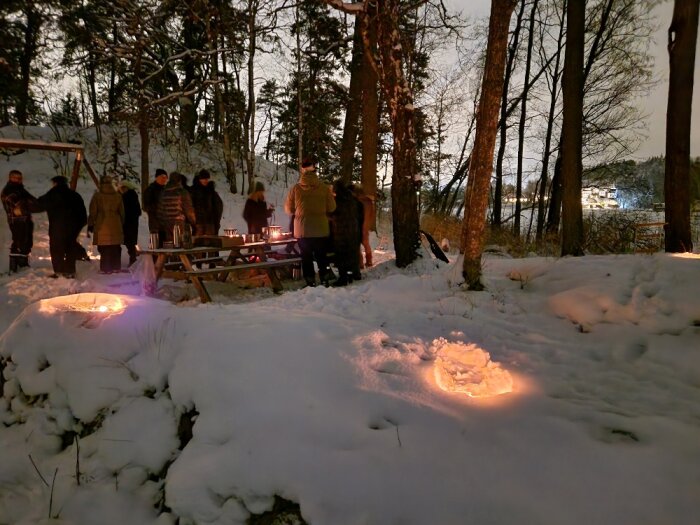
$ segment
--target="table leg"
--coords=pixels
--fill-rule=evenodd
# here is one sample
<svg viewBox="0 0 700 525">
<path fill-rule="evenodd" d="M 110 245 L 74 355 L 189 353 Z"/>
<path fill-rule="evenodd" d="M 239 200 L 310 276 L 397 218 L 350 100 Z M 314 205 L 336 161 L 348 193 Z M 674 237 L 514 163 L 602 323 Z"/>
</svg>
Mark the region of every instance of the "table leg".
<svg viewBox="0 0 700 525">
<path fill-rule="evenodd" d="M 190 275 L 189 277 L 199 294 L 202 303 L 211 302 L 211 297 L 202 280 L 199 276 L 195 275 Z M 185 271 L 194 272 L 193 266 L 189 257 L 187 254 L 180 254 L 179 256 L 182 263 L 185 268 Z"/>
<path fill-rule="evenodd" d="M 161 278 L 165 265 L 167 258 L 167 254 L 158 254 L 154 265 L 155 269 L 156 276 L 156 280 L 159 280 Z M 150 257 L 152 255 L 146 255 Z"/>
<path fill-rule="evenodd" d="M 275 268 L 268 268 L 264 271 L 266 271 L 267 275 L 270 280 L 272 286 L 273 292 L 278 293 L 283 291 L 283 287 L 280 280 L 278 276 Z M 264 245 L 260 247 L 255 249 L 255 254 L 259 257 L 261 261 L 267 261 L 267 256 L 265 252 Z"/>
</svg>

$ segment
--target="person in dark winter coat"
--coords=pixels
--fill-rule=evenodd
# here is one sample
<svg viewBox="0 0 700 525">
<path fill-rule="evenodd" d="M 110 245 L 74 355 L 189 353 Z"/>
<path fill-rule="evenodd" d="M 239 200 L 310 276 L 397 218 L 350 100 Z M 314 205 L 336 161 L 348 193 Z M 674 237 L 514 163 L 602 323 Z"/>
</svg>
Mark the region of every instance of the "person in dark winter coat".
<svg viewBox="0 0 700 525">
<path fill-rule="evenodd" d="M 12 236 L 12 243 L 10 249 L 10 263 L 9 268 L 10 272 L 16 272 L 20 268 L 29 266 L 29 257 L 33 244 L 33 233 L 34 225 L 32 219 L 31 212 L 37 209 L 37 199 L 29 193 L 23 185 L 23 174 L 17 170 L 11 170 L 8 175 L 8 182 L 1 192 L 0 197 L 7 216 L 8 223 Z"/>
<path fill-rule="evenodd" d="M 361 278 L 359 264 L 360 245 L 362 233 L 363 212 L 361 203 L 355 196 L 351 187 L 338 179 L 334 184 L 336 208 L 332 215 L 331 222 L 335 259 L 335 263 L 339 273 L 338 279 L 334 282 L 332 286 L 343 286 Z"/>
<path fill-rule="evenodd" d="M 76 256 L 74 246 L 77 242 L 78 235 L 87 222 L 87 212 L 82 197 L 68 186 L 66 177 L 56 176 L 51 179 L 52 187 L 47 193 L 38 198 L 38 211 L 47 211 L 49 223 L 49 249 L 54 273 L 51 277 L 63 276 L 69 278 L 74 278 L 76 270 Z"/>
<path fill-rule="evenodd" d="M 248 197 L 245 204 L 243 212 L 243 219 L 247 222 L 249 234 L 261 234 L 263 228 L 268 227 L 268 218 L 271 217 L 274 211 L 274 206 L 267 204 L 264 193 L 265 189 L 262 182 L 256 182 L 253 191 Z"/>
<path fill-rule="evenodd" d="M 129 266 L 135 263 L 137 258 L 136 248 L 138 237 L 139 218 L 141 214 L 141 210 L 138 195 L 133 187 L 125 181 L 121 181 L 119 188 L 121 194 L 124 208 L 124 220 L 123 225 L 124 241 L 129 257 Z"/>
<path fill-rule="evenodd" d="M 100 255 L 100 273 L 113 273 L 121 271 L 121 246 L 124 238 L 123 234 L 124 208 L 122 197 L 115 189 L 111 175 L 101 177 L 99 190 L 94 193 L 89 206 L 90 211 L 88 219 L 88 231 L 93 233 L 93 242 L 98 248 Z"/>
<path fill-rule="evenodd" d="M 157 169 L 155 175 L 155 180 L 148 186 L 143 195 L 143 208 L 148 215 L 148 221 L 149 233 L 159 233 L 159 247 L 162 247 L 162 243 L 164 238 L 164 231 L 159 227 L 157 218 L 158 208 L 158 203 L 160 195 L 168 181 L 168 175 L 166 171 L 162 169 Z"/>
<path fill-rule="evenodd" d="M 215 183 L 211 180 L 209 172 L 203 168 L 195 177 L 193 184 L 190 189 L 190 193 L 196 219 L 195 230 L 195 235 L 217 235 L 219 230 L 223 213 L 223 202 L 215 189 Z"/>
<path fill-rule="evenodd" d="M 158 205 L 157 218 L 159 226 L 163 232 L 164 240 L 169 242 L 173 242 L 173 229 L 176 225 L 181 227 L 183 231 L 186 224 L 193 226 L 197 223 L 190 193 L 182 185 L 182 174 L 176 172 L 172 172 L 166 185 L 159 198 Z"/>
</svg>

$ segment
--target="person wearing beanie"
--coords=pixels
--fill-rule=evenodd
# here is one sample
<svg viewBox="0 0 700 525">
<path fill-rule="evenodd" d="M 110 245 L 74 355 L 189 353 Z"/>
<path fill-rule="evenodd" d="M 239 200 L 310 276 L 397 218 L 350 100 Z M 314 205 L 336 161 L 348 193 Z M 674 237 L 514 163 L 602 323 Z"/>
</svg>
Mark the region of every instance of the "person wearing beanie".
<svg viewBox="0 0 700 525">
<path fill-rule="evenodd" d="M 82 197 L 69 187 L 65 176 L 56 176 L 51 179 L 52 187 L 48 192 L 38 198 L 38 210 L 47 212 L 49 224 L 49 248 L 54 274 L 50 277 L 55 278 L 61 276 L 74 279 L 76 271 L 76 251 L 74 247 L 77 242 L 78 235 L 87 222 L 87 212 Z"/>
<path fill-rule="evenodd" d="M 193 226 L 197 223 L 190 193 L 182 185 L 183 175 L 175 171 L 170 174 L 168 182 L 160 195 L 158 203 L 157 214 L 158 225 L 161 230 L 164 241 L 173 242 L 174 237 L 173 230 L 176 225 L 181 227 L 183 232 L 186 224 Z"/>
<path fill-rule="evenodd" d="M 124 241 L 123 226 L 125 213 L 123 200 L 121 194 L 116 191 L 111 176 L 106 175 L 100 178 L 100 187 L 93 195 L 89 206 L 88 229 L 93 235 L 93 244 L 97 246 L 100 256 L 100 273 L 109 274 L 119 272 L 121 268 L 121 245 Z"/>
<path fill-rule="evenodd" d="M 219 230 L 223 213 L 223 201 L 215 189 L 215 184 L 211 179 L 210 173 L 206 169 L 202 169 L 194 178 L 190 191 L 196 219 L 195 230 L 195 235 L 217 235 Z"/>
<path fill-rule="evenodd" d="M 31 213 L 37 207 L 36 198 L 27 191 L 23 185 L 23 174 L 17 170 L 11 170 L 8 175 L 8 182 L 1 192 L 0 197 L 7 216 L 8 223 L 12 237 L 12 243 L 10 249 L 9 272 L 17 272 L 20 268 L 29 266 L 29 257 L 33 244 L 33 234 L 34 226 Z"/>
<path fill-rule="evenodd" d="M 264 193 L 265 189 L 264 184 L 258 180 L 253 187 L 253 191 L 248 197 L 245 204 L 243 212 L 243 217 L 247 224 L 249 234 L 261 234 L 263 229 L 268 227 L 268 220 L 272 215 L 274 211 L 274 206 L 267 204 Z"/>
<path fill-rule="evenodd" d="M 143 194 L 143 210 L 148 214 L 148 223 L 149 233 L 159 233 L 159 247 L 162 247 L 162 243 L 164 236 L 164 229 L 159 228 L 157 217 L 158 203 L 161 193 L 168 181 L 168 174 L 164 169 L 158 168 L 155 173 L 155 179 L 147 188 Z"/>
</svg>

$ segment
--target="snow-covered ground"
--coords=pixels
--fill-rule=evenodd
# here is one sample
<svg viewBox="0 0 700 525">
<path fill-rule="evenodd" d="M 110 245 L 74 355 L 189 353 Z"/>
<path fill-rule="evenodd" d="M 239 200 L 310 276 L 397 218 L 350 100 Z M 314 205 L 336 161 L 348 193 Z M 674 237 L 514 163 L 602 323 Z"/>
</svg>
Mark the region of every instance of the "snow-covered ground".
<svg viewBox="0 0 700 525">
<path fill-rule="evenodd" d="M 300 288 L 292 282 L 280 297 L 266 289 L 242 290 L 228 283 L 213 289 L 214 303 L 201 305 L 190 285 L 166 281 L 162 300 L 143 296 L 131 275 L 97 275 L 97 262 L 79 263 L 77 280 L 50 279 L 45 217 L 38 215 L 31 270 L 0 278 L 0 354 L 4 363 L 0 435 L 0 524 L 234 524 L 271 509 L 276 495 L 299 504 L 304 521 L 313 524 L 534 524 L 695 525 L 700 512 L 700 255 L 604 256 L 559 259 L 487 257 L 484 263 L 486 292 L 460 291 L 460 260 L 441 265 L 427 255 L 407 270 L 396 269 L 388 252 L 378 251 L 363 280 L 346 288 Z M 239 219 L 242 197 L 225 195 L 232 224 Z M 40 194 L 51 172 L 29 189 Z M 7 253 L 7 225 L 2 218 L 3 250 Z"/>
</svg>

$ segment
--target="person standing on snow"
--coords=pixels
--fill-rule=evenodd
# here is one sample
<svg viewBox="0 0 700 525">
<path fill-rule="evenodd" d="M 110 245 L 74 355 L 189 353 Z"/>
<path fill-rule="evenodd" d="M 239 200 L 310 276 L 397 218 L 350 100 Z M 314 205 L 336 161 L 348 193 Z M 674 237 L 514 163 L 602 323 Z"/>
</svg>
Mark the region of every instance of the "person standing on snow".
<svg viewBox="0 0 700 525">
<path fill-rule="evenodd" d="M 191 197 L 196 219 L 195 230 L 195 235 L 217 235 L 219 230 L 223 213 L 223 202 L 215 189 L 215 184 L 211 179 L 209 172 L 203 168 L 195 177 L 192 185 L 189 190 Z"/>
<path fill-rule="evenodd" d="M 148 215 L 148 221 L 149 233 L 159 233 L 159 247 L 162 247 L 162 243 L 165 237 L 164 232 L 159 226 L 157 218 L 158 212 L 158 203 L 160 195 L 168 181 L 168 175 L 166 171 L 160 168 L 155 171 L 155 180 L 148 186 L 143 195 L 143 208 Z"/>
<path fill-rule="evenodd" d="M 88 231 L 93 233 L 93 242 L 98 248 L 100 255 L 100 273 L 109 274 L 119 272 L 121 268 L 121 245 L 124 239 L 123 230 L 124 214 L 124 206 L 121 194 L 117 192 L 109 175 L 101 176 L 99 190 L 94 193 L 89 206 L 90 210 L 88 221 Z"/>
<path fill-rule="evenodd" d="M 173 228 L 178 225 L 184 233 L 185 224 L 196 225 L 196 218 L 191 197 L 190 192 L 182 187 L 182 179 L 183 175 L 177 172 L 172 172 L 169 177 L 168 183 L 159 196 L 157 212 L 157 218 L 158 224 L 164 236 L 163 241 L 174 242 Z"/>
<path fill-rule="evenodd" d="M 135 263 L 137 258 L 136 249 L 138 236 L 139 218 L 141 214 L 141 207 L 139 201 L 138 195 L 133 187 L 127 181 L 122 181 L 119 186 L 119 191 L 121 194 L 124 207 L 124 220 L 123 225 L 124 241 L 129 257 L 129 266 Z"/>
<path fill-rule="evenodd" d="M 274 209 L 273 205 L 268 206 L 264 194 L 265 188 L 263 183 L 259 181 L 254 184 L 253 191 L 246 200 L 243 212 L 243 217 L 247 224 L 249 234 L 261 234 L 263 228 L 268 227 L 268 218 L 272 216 Z"/>
<path fill-rule="evenodd" d="M 362 205 L 353 193 L 352 188 L 341 180 L 337 180 L 334 185 L 336 208 L 331 217 L 332 235 L 334 248 L 335 262 L 339 275 L 333 286 L 345 286 L 355 280 L 361 279 L 360 270 L 360 245 L 362 237 L 363 211 Z"/>
<path fill-rule="evenodd" d="M 37 200 L 23 187 L 23 174 L 17 170 L 11 170 L 8 175 L 8 182 L 1 192 L 0 197 L 7 216 L 8 223 L 12 236 L 12 243 L 10 249 L 9 272 L 17 272 L 20 268 L 29 266 L 29 257 L 33 244 L 33 233 L 34 225 L 32 219 L 31 212 L 37 210 Z"/>
<path fill-rule="evenodd" d="M 74 279 L 76 271 L 76 255 L 74 247 L 80 232 L 87 223 L 87 212 L 82 197 L 68 186 L 67 178 L 63 176 L 56 176 L 51 179 L 52 187 L 48 192 L 37 199 L 38 205 L 38 211 L 47 211 L 49 223 L 49 247 L 52 265 L 54 272 L 50 277 L 55 278 L 61 276 Z"/>
<path fill-rule="evenodd" d="M 300 181 L 290 189 L 285 202 L 285 211 L 290 215 L 294 215 L 294 236 L 297 238 L 302 260 L 302 274 L 308 286 L 316 286 L 314 266 L 314 258 L 318 265 L 320 281 L 328 286 L 331 273 L 328 262 L 327 253 L 330 231 L 328 215 L 335 210 L 336 206 L 331 187 L 321 182 L 316 173 L 315 162 L 307 157 L 302 163 Z"/>
</svg>

